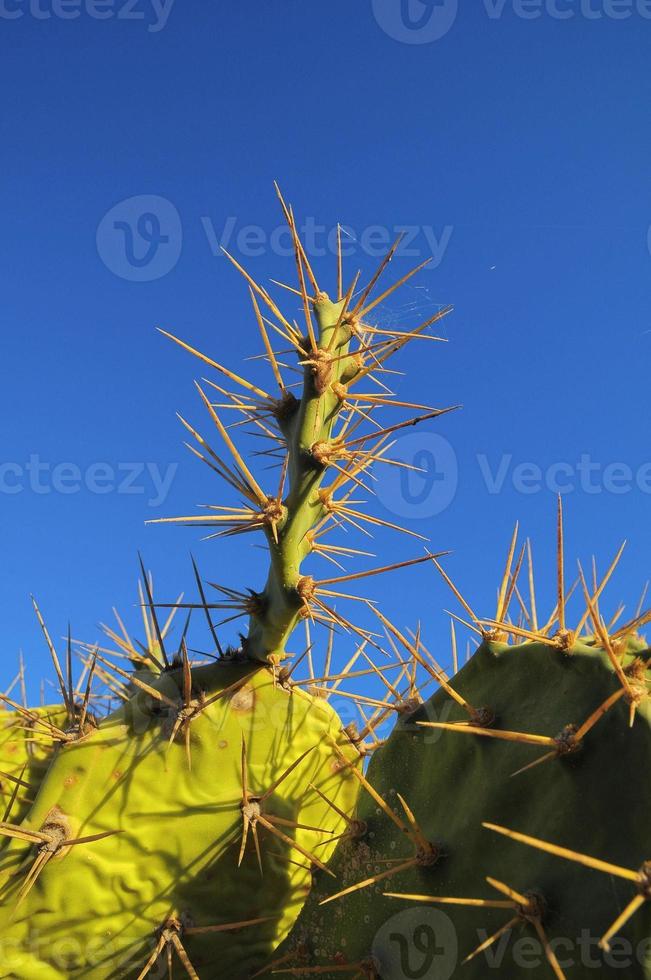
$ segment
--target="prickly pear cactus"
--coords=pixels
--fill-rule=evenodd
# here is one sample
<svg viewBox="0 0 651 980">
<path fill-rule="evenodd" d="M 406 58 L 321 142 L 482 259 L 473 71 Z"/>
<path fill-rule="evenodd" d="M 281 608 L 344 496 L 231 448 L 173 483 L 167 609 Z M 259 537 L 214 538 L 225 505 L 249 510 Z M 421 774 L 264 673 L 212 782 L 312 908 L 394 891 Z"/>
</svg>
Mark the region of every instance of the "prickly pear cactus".
<svg viewBox="0 0 651 980">
<path fill-rule="evenodd" d="M 141 594 L 147 642 L 134 644 L 118 616 L 118 630 L 106 629 L 114 650 L 94 644 L 78 645 L 87 676 L 84 691 L 73 690 L 70 641 L 66 677 L 39 613 L 62 693 L 65 721 L 40 725 L 53 757 L 27 815 L 7 813 L 0 834 L 9 840 L 0 857 L 0 976 L 32 980 L 143 978 L 165 968 L 203 979 L 253 977 L 289 929 L 318 875 L 332 876 L 326 864 L 339 838 L 346 835 L 360 785 L 360 761 L 379 744 L 375 731 L 397 706 L 379 699 L 370 718 L 359 702 L 359 724 L 344 724 L 327 701 L 344 677 L 377 674 L 392 692 L 407 682 L 405 662 L 399 656 L 376 668 L 365 649 L 379 648 L 378 634 L 348 620 L 338 606 L 351 599 L 349 581 L 433 559 L 431 554 L 347 575 L 340 562 L 369 554 L 324 537 L 337 529 L 401 528 L 365 512 L 351 497 L 372 466 L 384 462 L 393 432 L 449 411 L 397 400 L 384 384 L 373 388 L 376 371 L 411 340 L 437 340 L 427 330 L 447 309 L 409 330 L 388 331 L 370 326 L 367 316 L 418 268 L 378 295 L 373 293 L 399 242 L 394 245 L 367 286 L 358 290 L 358 277 L 345 287 L 339 254 L 336 298 L 331 299 L 319 286 L 296 230 L 293 213 L 280 198 L 294 243 L 302 326 L 284 315 L 269 293 L 234 261 L 247 280 L 263 352 L 277 388 L 272 394 L 169 334 L 213 372 L 197 389 L 220 443 L 218 451 L 184 418 L 194 453 L 236 493 L 236 504 L 205 506 L 198 515 L 164 520 L 207 529 L 210 538 L 256 532 L 264 535 L 270 558 L 267 582 L 243 590 L 202 580 L 195 565 L 197 601 L 154 602 L 151 579 L 144 573 Z M 249 456 L 235 444 L 234 417 L 268 442 L 263 454 L 279 464 L 272 492 L 262 489 Z M 221 644 L 216 611 L 225 611 L 224 623 L 246 616 L 249 626 L 236 648 Z M 191 655 L 188 631 L 193 612 L 205 620 L 211 649 Z M 334 631 L 350 635 L 358 646 L 343 670 L 332 664 Z M 287 345 L 294 351 L 303 374 L 302 392 L 283 378 Z M 329 635 L 324 669 L 316 676 L 311 629 Z M 179 609 L 188 616 L 175 652 L 170 649 L 169 621 Z M 381 428 L 374 416 L 387 408 L 421 413 Z M 305 624 L 308 644 L 300 657 L 288 648 L 296 625 Z M 316 578 L 303 562 L 317 558 L 330 562 L 328 578 Z M 116 711 L 92 711 L 99 696 L 122 702 Z M 25 722 L 33 713 L 14 705 Z M 408 676 L 409 690 L 415 697 L 415 677 Z M 371 666 L 351 671 L 356 659 Z"/>
<path fill-rule="evenodd" d="M 100 977 L 129 974 L 124 965 L 144 965 L 158 940 L 158 926 L 177 915 L 180 937 L 195 970 L 202 976 L 246 975 L 289 927 L 311 884 L 311 864 L 320 865 L 328 838 L 337 831 L 337 819 L 318 791 L 348 812 L 354 799 L 354 780 L 333 754 L 332 741 L 352 760 L 352 751 L 330 706 L 298 691 L 290 693 L 274 682 L 273 674 L 263 666 L 217 664 L 192 671 L 190 697 L 184 701 L 184 669 L 167 671 L 157 684 L 131 699 L 88 736 L 61 748 L 41 787 L 36 804 L 19 827 L 0 864 L 5 883 L 4 940 L 16 948 L 10 968 L 22 977 Z M 234 923 L 258 920 L 246 934 L 229 933 Z"/>
<path fill-rule="evenodd" d="M 508 618 L 509 599 L 517 587 L 509 563 L 494 620 L 479 620 L 453 585 L 482 642 L 468 663 L 428 701 L 402 717 L 388 741 L 372 758 L 354 819 L 329 865 L 337 880 L 321 877 L 288 941 L 279 950 L 270 970 L 297 976 L 381 978 L 385 980 L 463 977 L 480 980 L 493 975 L 519 980 L 534 976 L 581 978 L 600 976 L 651 978 L 651 780 L 651 702 L 648 695 L 651 653 L 637 632 L 651 617 L 640 615 L 626 625 L 608 628 L 599 611 L 599 597 L 608 577 L 590 591 L 582 581 L 587 606 L 575 630 L 566 625 L 562 556 L 559 552 L 559 602 L 547 625 L 537 625 L 534 596 L 517 625 Z M 415 645 L 396 631 L 412 656 L 423 657 Z"/>
</svg>

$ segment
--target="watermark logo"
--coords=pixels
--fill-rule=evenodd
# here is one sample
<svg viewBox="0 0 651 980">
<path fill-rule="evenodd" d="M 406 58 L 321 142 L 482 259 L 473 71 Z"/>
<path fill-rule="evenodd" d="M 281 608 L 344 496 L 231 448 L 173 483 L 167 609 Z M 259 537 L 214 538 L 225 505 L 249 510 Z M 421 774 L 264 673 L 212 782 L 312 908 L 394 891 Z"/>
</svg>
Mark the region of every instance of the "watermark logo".
<svg viewBox="0 0 651 980">
<path fill-rule="evenodd" d="M 106 213 L 99 224 L 96 237 L 98 254 L 109 270 L 122 279 L 137 282 L 148 282 L 162 278 L 175 267 L 181 254 L 183 237 L 181 218 L 175 206 L 168 199 L 155 195 L 138 195 L 119 202 Z"/>
<path fill-rule="evenodd" d="M 651 497 L 651 460 L 642 460 L 636 465 L 621 460 L 601 461 L 584 451 L 576 459 L 556 460 L 543 465 L 531 460 L 517 460 L 511 452 L 493 456 L 479 452 L 468 461 L 475 472 L 471 475 L 464 470 L 464 479 L 479 480 L 479 485 L 492 497 L 507 493 L 528 496 L 551 492 L 555 495 L 584 494 L 588 496 L 642 494 Z M 398 439 L 385 458 L 390 461 L 379 470 L 375 488 L 378 499 L 389 512 L 404 519 L 415 520 L 431 518 L 445 511 L 455 499 L 460 480 L 458 461 L 454 448 L 443 436 L 425 431 L 415 431 Z"/>
<path fill-rule="evenodd" d="M 651 495 L 651 462 L 645 461 L 635 467 L 621 460 L 603 463 L 593 459 L 589 453 L 582 453 L 577 460 L 555 461 L 544 467 L 533 461 L 515 461 L 513 454 L 508 453 L 492 460 L 486 454 L 478 454 L 476 458 L 479 470 L 489 495 L 497 495 L 508 489 L 523 495 L 533 495 L 548 491 L 555 495 L 579 492 L 589 495 L 611 494 L 622 495 L 638 492 Z"/>
<path fill-rule="evenodd" d="M 178 209 L 166 198 L 150 194 L 130 197 L 113 206 L 102 218 L 98 226 L 96 236 L 98 254 L 105 265 L 121 279 L 143 282 L 161 278 L 173 269 L 179 260 L 183 243 L 183 223 Z M 341 256 L 345 258 L 363 255 L 375 260 L 383 258 L 398 238 L 394 256 L 408 259 L 429 258 L 429 271 L 439 268 L 447 254 L 454 232 L 453 224 L 403 224 L 389 225 L 371 224 L 356 228 L 349 225 L 329 225 L 318 222 L 313 216 L 306 216 L 297 227 L 304 249 L 311 259 Z M 199 221 L 208 247 L 214 257 L 223 258 L 224 249 L 247 259 L 272 254 L 282 257 L 294 257 L 294 244 L 291 231 L 285 222 L 271 228 L 242 223 L 236 215 L 229 215 L 220 224 L 204 213 Z"/>
<path fill-rule="evenodd" d="M 136 21 L 147 24 L 148 33 L 158 33 L 166 26 L 175 0 L 0 0 L 0 19 L 16 21 L 26 16 L 36 20 L 43 21 L 52 19 L 65 20 L 76 20 L 83 16 L 96 20 Z"/>
<path fill-rule="evenodd" d="M 378 962 L 380 975 L 387 980 L 449 980 L 456 968 L 458 957 L 458 942 L 455 928 L 450 918 L 443 911 L 427 906 L 417 906 L 398 913 L 386 921 L 375 935 L 372 948 L 373 958 Z"/>
<path fill-rule="evenodd" d="M 449 32 L 455 22 L 458 10 L 458 0 L 372 0 L 373 12 L 376 20 L 385 33 L 395 40 L 409 44 L 427 44 L 439 40 Z"/>
<path fill-rule="evenodd" d="M 509 15 L 523 21 L 535 21 L 545 18 L 557 21 L 571 21 L 580 18 L 587 21 L 623 21 L 636 17 L 646 21 L 651 20 L 651 0 L 484 0 L 475 6 L 491 21 L 498 21 Z M 426 44 L 434 42 L 445 36 L 455 23 L 458 11 L 458 0 L 372 0 L 372 8 L 377 23 L 388 36 L 402 43 L 411 44 Z"/>
<path fill-rule="evenodd" d="M 310 259 L 337 255 L 339 251 L 339 230 L 341 234 L 341 253 L 344 258 L 360 254 L 375 258 L 382 258 L 399 235 L 401 240 L 394 254 L 398 257 L 431 256 L 430 269 L 439 268 L 452 238 L 454 226 L 445 224 L 438 229 L 431 225 L 398 224 L 390 227 L 374 223 L 357 229 L 349 225 L 331 226 L 320 223 L 312 216 L 306 216 L 296 229 Z M 240 224 L 236 216 L 228 216 L 220 230 L 209 216 L 204 214 L 200 220 L 213 256 L 221 256 L 223 249 L 248 257 L 259 257 L 269 252 L 282 257 L 291 257 L 295 253 L 292 235 L 286 224 L 279 224 L 269 232 L 260 225 Z"/>
<path fill-rule="evenodd" d="M 588 21 L 613 20 L 626 20 L 635 15 L 646 20 L 651 19 L 651 0 L 483 0 L 483 6 L 489 18 L 493 20 L 499 20 L 505 12 L 511 14 L 520 19 L 529 21 L 538 20 L 544 17 L 559 21 L 565 21 L 580 18 Z"/>
<path fill-rule="evenodd" d="M 178 468 L 178 463 L 171 463 L 164 466 L 154 462 L 121 462 L 114 464 L 103 461 L 93 462 L 83 468 L 76 463 L 67 461 L 53 463 L 34 453 L 25 461 L 0 461 L 0 496 L 14 496 L 26 492 L 41 496 L 54 495 L 74 495 L 84 493 L 95 495 L 145 495 L 147 507 L 161 507 L 169 496 Z"/>
<path fill-rule="evenodd" d="M 451 503 L 455 496 L 458 484 L 458 463 L 456 454 L 451 444 L 441 435 L 429 432 L 407 434 L 398 439 L 387 457 L 398 465 L 386 464 L 376 486 L 377 496 L 386 509 L 397 516 L 412 519 L 426 519 L 442 513 Z"/>
</svg>

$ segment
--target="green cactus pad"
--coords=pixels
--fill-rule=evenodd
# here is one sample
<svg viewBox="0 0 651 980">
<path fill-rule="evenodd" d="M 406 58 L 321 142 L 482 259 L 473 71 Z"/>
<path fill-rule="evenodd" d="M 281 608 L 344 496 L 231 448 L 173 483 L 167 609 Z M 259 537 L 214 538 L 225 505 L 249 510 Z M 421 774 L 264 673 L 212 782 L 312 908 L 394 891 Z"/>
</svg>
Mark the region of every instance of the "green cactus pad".
<svg viewBox="0 0 651 980">
<path fill-rule="evenodd" d="M 368 781 L 404 823 L 408 823 L 397 794 L 409 804 L 425 840 L 435 845 L 429 862 L 422 852 L 420 864 L 323 905 L 330 895 L 387 871 L 387 862 L 412 858 L 416 850 L 366 791 L 361 794 L 356 817 L 366 825 L 365 835 L 341 842 L 330 865 L 338 880 L 320 878 L 292 933 L 277 954 L 296 967 L 323 967 L 320 978 L 337 978 L 350 963 L 350 976 L 379 976 L 386 980 L 421 977 L 482 979 L 494 975 L 514 980 L 555 975 L 534 925 L 515 910 L 409 900 L 384 894 L 510 901 L 486 881 L 489 876 L 525 896 L 534 894 L 543 927 L 569 980 L 599 976 L 651 978 L 651 901 L 646 901 L 622 928 L 607 954 L 596 944 L 639 891 L 635 883 L 541 851 L 482 826 L 486 821 L 636 872 L 651 856 L 651 705 L 648 698 L 649 653 L 633 640 L 620 658 L 636 697 L 635 723 L 629 728 L 630 709 L 606 652 L 590 644 L 575 644 L 568 652 L 536 641 L 514 646 L 484 642 L 452 684 L 474 709 L 487 709 L 485 720 L 494 715 L 491 729 L 561 737 L 553 758 L 513 775 L 550 751 L 549 747 L 423 726 L 418 722 L 467 723 L 473 719 L 444 690 L 399 724 L 386 745 L 375 753 L 368 771 Z M 616 698 L 572 752 L 566 725 L 581 726 L 608 698 Z M 462 967 L 462 960 L 516 915 L 515 929 Z"/>
<path fill-rule="evenodd" d="M 343 829 L 341 819 L 312 788 L 311 783 L 347 813 L 353 808 L 357 784 L 335 755 L 332 742 L 338 742 L 349 760 L 356 756 L 328 703 L 277 684 L 271 671 L 246 665 L 220 663 L 192 670 L 194 706 L 224 692 L 189 722 L 190 769 L 183 727 L 171 745 L 168 739 L 177 716 L 168 705 L 141 691 L 85 738 L 59 749 L 21 832 L 46 831 L 56 852 L 46 861 L 48 845 L 13 839 L 1 858 L 2 891 L 0 976 L 34 980 L 62 980 L 73 976 L 93 980 L 138 976 L 159 940 L 159 929 L 173 916 L 180 922 L 179 938 L 200 977 L 247 977 L 289 929 L 309 890 L 312 874 L 308 857 L 258 825 L 263 871 L 259 870 L 251 832 L 240 868 L 238 862 L 242 832 L 242 743 L 246 746 L 249 793 L 263 795 L 296 761 L 300 760 L 261 805 L 261 813 L 285 820 L 276 827 L 300 847 L 326 861 L 334 846 L 325 842 Z M 180 703 L 182 670 L 168 671 L 153 685 L 170 700 Z M 271 920 L 237 933 L 191 930 L 267 917 Z M 28 893 L 19 899 L 35 861 L 45 862 Z M 66 847 L 64 841 L 104 834 L 103 838 Z M 294 828 L 292 822 L 329 831 Z"/>
</svg>

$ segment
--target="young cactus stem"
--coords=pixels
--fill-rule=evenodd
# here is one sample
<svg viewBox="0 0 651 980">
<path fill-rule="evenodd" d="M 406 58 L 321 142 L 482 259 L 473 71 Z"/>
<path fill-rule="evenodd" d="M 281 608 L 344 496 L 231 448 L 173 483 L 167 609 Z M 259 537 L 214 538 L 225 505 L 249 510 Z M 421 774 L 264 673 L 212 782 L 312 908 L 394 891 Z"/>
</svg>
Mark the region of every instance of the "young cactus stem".
<svg viewBox="0 0 651 980">
<path fill-rule="evenodd" d="M 319 492 L 326 468 L 324 457 L 336 418 L 343 404 L 338 390 L 354 377 L 358 369 L 357 360 L 348 353 L 351 334 L 345 315 L 345 300 L 334 303 L 322 292 L 312 303 L 318 331 L 316 348 L 304 362 L 304 392 L 290 418 L 279 421 L 287 444 L 289 491 L 284 502 L 285 516 L 275 529 L 266 529 L 272 564 L 257 610 L 251 616 L 244 648 L 248 657 L 265 662 L 279 663 L 286 655 L 285 646 L 295 625 L 307 607 L 310 580 L 301 576 L 301 563 L 312 549 L 310 532 L 327 514 L 327 503 Z"/>
</svg>

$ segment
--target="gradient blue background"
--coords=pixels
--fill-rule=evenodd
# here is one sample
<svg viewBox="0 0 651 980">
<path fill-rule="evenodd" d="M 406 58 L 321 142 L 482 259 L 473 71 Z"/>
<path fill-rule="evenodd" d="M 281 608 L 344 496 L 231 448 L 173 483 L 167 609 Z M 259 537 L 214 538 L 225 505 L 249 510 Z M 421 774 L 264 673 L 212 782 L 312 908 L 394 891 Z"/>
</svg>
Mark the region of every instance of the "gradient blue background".
<svg viewBox="0 0 651 980">
<path fill-rule="evenodd" d="M 635 470 L 649 461 L 648 361 L 651 350 L 651 258 L 648 251 L 651 22 L 639 16 L 524 20 L 507 3 L 501 18 L 490 18 L 483 4 L 463 2 L 451 30 L 434 43 L 407 44 L 385 33 L 368 0 L 217 2 L 177 0 L 162 31 L 151 31 L 152 7 L 140 0 L 144 20 L 77 18 L 0 18 L 3 176 L 0 185 L 2 292 L 2 462 L 23 466 L 33 453 L 50 466 L 69 461 L 84 470 L 94 462 L 180 464 L 165 505 L 150 508 L 151 484 L 139 481 L 145 493 L 12 493 L 0 492 L 2 556 L 2 678 L 12 678 L 19 646 L 26 650 L 32 693 L 49 667 L 28 598 L 34 591 L 56 637 L 71 618 L 75 635 L 93 641 L 114 604 L 135 621 L 136 550 L 141 548 L 163 598 L 193 588 L 188 555 L 192 547 L 206 577 L 238 587 L 262 584 L 265 558 L 250 538 L 203 543 L 193 530 L 145 526 L 145 518 L 193 512 L 196 502 L 224 502 L 225 493 L 183 447 L 176 409 L 208 429 L 191 384 L 200 367 L 153 330 L 162 325 L 236 368 L 259 347 L 242 280 L 207 242 L 206 220 L 220 233 L 228 217 L 271 233 L 280 220 L 271 180 L 278 178 L 298 211 L 332 227 L 339 219 L 356 229 L 407 224 L 453 230 L 443 260 L 380 312 L 380 323 L 404 323 L 406 306 L 429 316 L 439 303 L 456 306 L 445 328 L 450 344 L 416 346 L 399 364 L 410 371 L 409 394 L 437 405 L 463 403 L 463 411 L 430 427 L 451 442 L 459 464 L 459 490 L 443 513 L 409 523 L 438 549 L 454 549 L 448 565 L 481 613 L 490 615 L 507 540 L 517 516 L 537 548 L 542 593 L 552 594 L 554 495 L 549 490 L 523 495 L 508 480 L 500 493 L 489 493 L 476 458 L 483 453 L 495 468 L 504 453 L 519 462 L 575 464 L 585 452 L 602 466 L 620 461 Z M 649 569 L 651 496 L 635 488 L 625 493 L 566 494 L 568 561 L 596 553 L 602 567 L 625 536 L 632 540 L 610 599 L 634 606 Z M 179 211 L 183 251 L 171 272 L 152 282 L 132 282 L 112 272 L 97 254 L 96 229 L 110 207 L 135 195 L 162 195 Z M 369 584 L 368 590 L 403 627 L 422 619 L 426 638 L 446 658 L 449 596 L 433 570 L 422 568 Z M 374 543 L 381 561 L 420 553 L 419 543 L 384 533 Z M 246 262 L 258 277 L 293 276 L 291 261 L 268 252 Z M 395 260 L 395 276 L 428 253 L 422 233 L 415 242 L 419 256 Z M 376 261 L 359 251 L 346 268 L 371 271 Z M 331 286 L 333 261 L 316 263 Z M 376 513 L 391 521 L 392 511 L 379 503 Z M 271 382 L 259 363 L 253 373 Z"/>
</svg>

